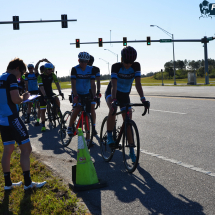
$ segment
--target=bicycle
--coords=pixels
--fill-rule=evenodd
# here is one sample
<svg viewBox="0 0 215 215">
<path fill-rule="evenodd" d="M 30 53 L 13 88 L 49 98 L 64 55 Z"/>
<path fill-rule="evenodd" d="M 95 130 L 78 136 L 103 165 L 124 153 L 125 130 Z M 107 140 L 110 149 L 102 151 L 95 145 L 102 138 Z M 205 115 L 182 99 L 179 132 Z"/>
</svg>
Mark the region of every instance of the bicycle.
<svg viewBox="0 0 215 215">
<path fill-rule="evenodd" d="M 50 124 L 54 129 L 56 126 L 56 122 L 57 120 L 58 124 L 61 124 L 62 114 L 59 106 L 56 104 L 55 97 L 59 96 L 60 95 L 55 95 L 51 97 L 48 97 L 46 103 L 47 101 L 47 115 L 48 115 L 46 119 L 45 118 L 46 122 L 48 119 Z M 62 95 L 62 100 L 64 100 L 64 98 Z"/>
<path fill-rule="evenodd" d="M 27 103 L 21 103 L 19 106 L 19 112 L 22 112 L 22 114 L 24 118 L 25 119 L 27 115 L 27 111 L 28 107 Z"/>
<path fill-rule="evenodd" d="M 136 106 L 144 106 L 145 108 L 144 112 L 143 112 L 142 116 L 144 116 L 148 109 L 149 114 L 150 102 L 146 101 L 144 102 L 140 104 L 134 104 L 130 103 L 126 105 L 126 110 L 125 108 L 126 115 L 122 125 L 117 127 L 117 117 L 116 117 L 114 130 L 113 131 L 113 138 L 115 142 L 115 147 L 111 148 L 108 145 L 107 140 L 107 120 L 108 116 L 106 116 L 103 120 L 101 127 L 100 136 L 100 144 L 101 152 L 103 159 L 107 162 L 109 162 L 112 158 L 114 154 L 116 149 L 122 150 L 123 156 L 123 161 L 128 172 L 130 173 L 134 172 L 137 167 L 139 160 L 140 147 L 139 134 L 136 124 L 133 120 L 130 119 L 129 114 L 129 107 Z M 135 152 L 136 150 L 136 159 L 132 160 L 132 158 L 130 155 L 131 151 Z M 117 116 L 120 114 L 125 111 L 121 111 L 115 114 Z M 123 135 L 122 144 L 120 142 Z M 131 147 L 131 142 L 133 142 L 133 144 Z M 130 140 L 130 145 L 128 140 L 128 139 Z M 119 106 L 119 104 L 116 105 Z M 130 133 L 130 138 L 129 136 Z"/>
<path fill-rule="evenodd" d="M 86 97 L 81 99 L 80 104 L 82 106 L 82 110 L 78 115 L 74 123 L 73 128 L 74 133 L 73 136 L 69 136 L 67 133 L 67 128 L 69 127 L 70 117 L 73 111 L 73 109 L 70 111 L 66 111 L 62 117 L 61 126 L 61 137 L 62 145 L 65 147 L 67 147 L 70 143 L 73 137 L 77 135 L 78 128 L 80 128 L 81 126 L 84 136 L 85 134 L 85 139 L 87 139 L 90 137 L 89 141 L 87 141 L 87 146 L 89 149 L 92 144 L 93 134 L 93 125 L 92 118 L 90 114 L 86 112 L 86 101 L 91 101 L 91 100 L 88 96 Z M 71 97 L 71 95 L 69 99 L 72 104 Z M 85 126 L 82 125 L 86 124 L 85 125 Z"/>
<path fill-rule="evenodd" d="M 33 99 L 35 100 L 31 101 L 32 104 L 31 113 L 33 116 L 35 121 L 37 118 L 37 113 L 36 109 L 38 105 L 39 99 Z"/>
</svg>

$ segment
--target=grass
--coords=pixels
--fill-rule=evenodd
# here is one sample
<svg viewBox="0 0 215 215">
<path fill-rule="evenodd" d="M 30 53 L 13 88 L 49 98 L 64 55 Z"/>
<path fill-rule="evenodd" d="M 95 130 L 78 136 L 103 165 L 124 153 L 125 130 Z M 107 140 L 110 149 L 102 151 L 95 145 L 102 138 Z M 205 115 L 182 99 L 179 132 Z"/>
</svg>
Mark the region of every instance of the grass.
<svg viewBox="0 0 215 215">
<path fill-rule="evenodd" d="M 177 86 L 215 86 L 215 78 L 210 78 L 209 81 L 210 84 L 209 85 L 205 85 L 205 78 L 203 78 L 199 77 L 198 79 L 197 77 L 197 85 L 187 85 L 188 79 L 176 79 Z M 162 80 L 157 80 L 152 77 L 154 76 L 150 77 L 141 78 L 141 82 L 143 86 L 158 86 L 162 85 Z M 61 89 L 64 89 L 71 88 L 71 82 L 61 82 L 60 85 L 61 85 Z M 168 86 L 169 85 L 173 86 L 174 80 L 172 79 L 168 80 L 163 80 L 164 85 Z M 106 82 L 102 83 L 101 81 L 101 85 L 108 85 L 109 82 Z M 55 84 L 53 82 L 52 87 L 53 89 L 57 89 Z M 133 84 L 134 86 L 134 83 Z M 184 85 L 181 85 L 182 84 Z"/>
<path fill-rule="evenodd" d="M 47 181 L 47 183 L 43 188 L 24 191 L 22 186 L 14 189 L 10 191 L 4 191 L 4 178 L 3 173 L 1 168 L 0 179 L 0 214 L 19 214 L 26 215 L 30 214 L 34 215 L 43 214 L 80 214 L 87 214 L 84 206 L 78 203 L 79 201 L 76 195 L 71 192 L 62 182 L 62 180 L 52 175 L 52 172 L 46 168 L 46 166 L 41 163 L 37 160 L 31 155 L 30 159 L 31 161 L 31 177 L 33 181 Z M 20 151 L 18 145 L 12 154 L 10 166 L 11 168 L 11 176 L 12 182 L 24 181 L 20 164 Z M 0 153 L 2 156 L 3 150 L 3 144 L 0 137 Z"/>
</svg>

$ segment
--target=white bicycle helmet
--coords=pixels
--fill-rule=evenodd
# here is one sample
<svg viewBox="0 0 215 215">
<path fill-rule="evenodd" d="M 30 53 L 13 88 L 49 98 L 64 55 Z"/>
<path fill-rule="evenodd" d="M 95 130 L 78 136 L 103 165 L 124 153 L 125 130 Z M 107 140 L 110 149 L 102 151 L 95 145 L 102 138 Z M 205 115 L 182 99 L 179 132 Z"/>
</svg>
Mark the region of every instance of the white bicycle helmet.
<svg viewBox="0 0 215 215">
<path fill-rule="evenodd" d="M 85 52 L 80 52 L 78 56 L 78 57 L 80 60 L 89 61 L 90 60 L 90 56 L 89 53 Z"/>
</svg>

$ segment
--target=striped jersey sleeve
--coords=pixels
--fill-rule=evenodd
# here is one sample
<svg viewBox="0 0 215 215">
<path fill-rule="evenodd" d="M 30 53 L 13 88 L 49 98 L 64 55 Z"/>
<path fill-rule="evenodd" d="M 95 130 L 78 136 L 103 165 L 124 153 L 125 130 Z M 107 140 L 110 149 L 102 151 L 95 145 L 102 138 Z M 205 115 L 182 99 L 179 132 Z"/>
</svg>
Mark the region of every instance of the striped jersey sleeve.
<svg viewBox="0 0 215 215">
<path fill-rule="evenodd" d="M 77 72 L 75 68 L 73 67 L 71 71 L 71 79 L 75 79 L 76 81 L 76 78 Z"/>
<path fill-rule="evenodd" d="M 16 78 L 15 75 L 11 75 L 13 74 L 9 75 L 7 80 L 9 85 L 9 90 L 12 91 L 10 90 L 14 90 L 18 89 L 18 83 Z"/>
</svg>

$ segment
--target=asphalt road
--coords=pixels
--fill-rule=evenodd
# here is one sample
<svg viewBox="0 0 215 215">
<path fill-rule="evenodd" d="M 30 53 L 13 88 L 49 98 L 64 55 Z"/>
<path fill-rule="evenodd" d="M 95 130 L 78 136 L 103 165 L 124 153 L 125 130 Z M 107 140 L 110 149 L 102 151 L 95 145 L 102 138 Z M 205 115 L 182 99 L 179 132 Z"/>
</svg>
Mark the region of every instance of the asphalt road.
<svg viewBox="0 0 215 215">
<path fill-rule="evenodd" d="M 156 94 L 156 87 L 144 87 L 145 95 L 147 99 L 151 102 L 150 114 L 143 117 L 141 115 L 142 111 L 141 107 L 136 107 L 133 117 L 139 129 L 141 144 L 141 149 L 140 162 L 136 171 L 132 174 L 128 174 L 125 169 L 122 158 L 122 151 L 116 151 L 113 158 L 110 163 L 103 162 L 100 152 L 98 137 L 94 138 L 95 146 L 90 150 L 91 156 L 94 161 L 98 177 L 108 182 L 108 187 L 101 189 L 86 191 L 77 193 L 78 197 L 82 198 L 89 210 L 93 214 L 208 214 L 215 214 L 215 207 L 214 203 L 215 191 L 215 169 L 214 124 L 214 114 L 215 100 L 212 100 L 214 87 L 208 87 L 205 92 L 203 87 L 167 87 L 163 88 L 157 87 L 157 97 Z M 77 152 L 77 138 L 74 138 L 71 144 L 65 148 L 61 145 L 58 133 L 59 128 L 49 129 L 45 133 L 41 133 L 40 128 L 36 127 L 31 123 L 28 127 L 34 153 L 55 172 L 61 176 L 66 183 L 72 183 L 71 166 L 76 163 Z M 97 111 L 97 130 L 99 133 L 102 120 L 108 112 L 103 95 L 101 106 Z M 61 101 L 61 107 L 63 113 L 72 107 L 68 100 Z M 140 103 L 139 97 L 132 89 L 131 96 L 131 101 Z M 71 90 L 64 90 L 66 99 Z M 184 88 L 190 89 L 188 93 Z"/>
</svg>

